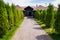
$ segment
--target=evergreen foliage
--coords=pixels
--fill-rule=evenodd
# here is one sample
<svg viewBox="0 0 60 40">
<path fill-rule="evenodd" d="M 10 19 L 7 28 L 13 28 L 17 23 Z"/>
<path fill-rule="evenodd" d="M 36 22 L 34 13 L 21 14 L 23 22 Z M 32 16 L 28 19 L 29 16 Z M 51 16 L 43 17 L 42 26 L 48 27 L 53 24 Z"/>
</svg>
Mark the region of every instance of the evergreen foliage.
<svg viewBox="0 0 60 40">
<path fill-rule="evenodd" d="M 39 20 L 40 18 L 40 10 L 36 10 L 35 14 L 35 18 Z"/>
<path fill-rule="evenodd" d="M 0 36 L 1 38 L 3 34 L 4 35 L 8 30 L 8 17 L 5 6 L 4 2 L 1 0 L 0 1 Z"/>
<path fill-rule="evenodd" d="M 23 16 L 23 11 L 16 9 L 15 5 L 13 3 L 12 6 L 9 6 L 9 4 L 6 4 L 2 1 L 4 0 L 0 0 L 0 37 L 4 37 L 2 36 L 5 35 L 8 31 L 12 29 L 12 27 L 14 27 L 22 18 L 23 20 L 24 14 Z"/>
<path fill-rule="evenodd" d="M 54 24 L 52 24 L 54 21 L 54 9 L 53 5 L 49 4 L 47 11 L 46 18 L 46 26 L 48 27 L 52 27 L 50 26 Z"/>
<path fill-rule="evenodd" d="M 60 33 L 60 6 L 59 4 L 58 8 L 55 21 L 55 25 L 54 28 L 55 26 L 55 31 L 59 33 Z"/>
<path fill-rule="evenodd" d="M 46 14 L 47 14 L 46 10 L 43 10 L 42 15 L 42 20 L 45 24 L 46 20 Z"/>
</svg>

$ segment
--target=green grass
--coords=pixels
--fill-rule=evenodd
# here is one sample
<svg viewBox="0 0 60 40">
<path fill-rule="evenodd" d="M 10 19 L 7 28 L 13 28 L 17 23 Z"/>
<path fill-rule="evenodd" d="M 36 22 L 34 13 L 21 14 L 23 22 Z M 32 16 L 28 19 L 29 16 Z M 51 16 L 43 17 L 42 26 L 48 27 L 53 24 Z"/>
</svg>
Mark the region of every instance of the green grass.
<svg viewBox="0 0 60 40">
<path fill-rule="evenodd" d="M 47 28 L 45 24 L 39 20 L 36 19 L 35 21 L 43 28 L 46 32 L 47 33 L 50 35 L 53 40 L 60 40 L 60 34 L 57 34 L 54 28 Z"/>
<path fill-rule="evenodd" d="M 11 40 L 11 39 L 15 33 L 16 31 L 22 23 L 23 21 L 23 19 L 22 19 L 15 25 L 17 26 L 14 26 L 6 35 L 5 34 L 3 38 L 0 38 L 0 40 Z"/>
</svg>

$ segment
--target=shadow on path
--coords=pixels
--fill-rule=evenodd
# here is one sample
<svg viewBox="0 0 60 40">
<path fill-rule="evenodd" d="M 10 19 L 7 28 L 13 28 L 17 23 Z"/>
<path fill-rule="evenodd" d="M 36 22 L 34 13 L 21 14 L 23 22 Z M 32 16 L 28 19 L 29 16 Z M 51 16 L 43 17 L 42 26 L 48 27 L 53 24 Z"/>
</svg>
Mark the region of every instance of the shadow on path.
<svg viewBox="0 0 60 40">
<path fill-rule="evenodd" d="M 38 27 L 34 27 L 33 29 L 40 30 L 44 30 L 42 28 Z"/>
<path fill-rule="evenodd" d="M 38 40 L 53 40 L 47 35 L 40 35 L 35 38 Z"/>
</svg>

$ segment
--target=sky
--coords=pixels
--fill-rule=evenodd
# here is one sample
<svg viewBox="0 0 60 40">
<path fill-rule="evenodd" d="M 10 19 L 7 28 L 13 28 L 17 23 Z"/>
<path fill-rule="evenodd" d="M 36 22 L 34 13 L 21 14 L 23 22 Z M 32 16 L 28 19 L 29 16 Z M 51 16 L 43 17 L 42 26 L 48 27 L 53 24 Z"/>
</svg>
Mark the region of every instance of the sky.
<svg viewBox="0 0 60 40">
<path fill-rule="evenodd" d="M 37 5 L 48 6 L 49 4 L 50 3 L 57 7 L 58 5 L 59 3 L 60 5 L 60 0 L 4 0 L 5 3 L 9 3 L 11 6 L 12 3 L 16 5 L 25 6 L 36 6 Z"/>
</svg>

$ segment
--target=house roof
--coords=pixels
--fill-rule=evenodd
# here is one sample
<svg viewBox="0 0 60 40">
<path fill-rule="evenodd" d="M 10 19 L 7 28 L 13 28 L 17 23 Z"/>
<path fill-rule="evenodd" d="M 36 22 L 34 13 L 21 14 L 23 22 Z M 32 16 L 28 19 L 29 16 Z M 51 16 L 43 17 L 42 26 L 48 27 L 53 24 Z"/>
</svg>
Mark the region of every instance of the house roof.
<svg viewBox="0 0 60 40">
<path fill-rule="evenodd" d="M 39 9 L 40 10 L 44 10 L 48 8 L 41 5 L 38 6 L 31 6 L 31 8 L 33 8 L 35 10 Z M 16 8 L 19 9 L 23 10 L 27 7 L 25 6 L 21 6 L 17 5 Z M 57 10 L 57 7 L 54 6 L 54 10 Z"/>
</svg>

